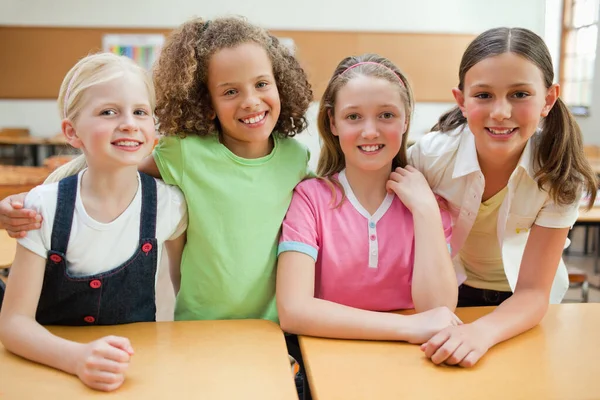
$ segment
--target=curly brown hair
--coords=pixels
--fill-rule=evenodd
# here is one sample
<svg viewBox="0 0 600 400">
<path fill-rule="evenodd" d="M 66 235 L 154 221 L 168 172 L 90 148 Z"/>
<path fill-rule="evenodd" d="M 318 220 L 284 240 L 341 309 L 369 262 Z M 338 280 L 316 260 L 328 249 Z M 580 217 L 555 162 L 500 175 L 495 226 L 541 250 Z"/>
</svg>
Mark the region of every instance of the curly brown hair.
<svg viewBox="0 0 600 400">
<path fill-rule="evenodd" d="M 155 114 L 158 118 L 160 132 L 166 135 L 177 135 L 184 137 L 189 134 L 203 136 L 212 133 L 220 132 L 220 124 L 214 113 L 207 84 L 209 59 L 214 53 L 225 48 L 232 48 L 245 43 L 254 42 L 264 47 L 272 63 L 273 73 L 279 93 L 281 105 L 281 113 L 273 131 L 284 137 L 291 137 L 305 129 L 307 125 L 305 114 L 313 98 L 313 93 L 305 72 L 301 67 L 298 61 L 280 41 L 264 29 L 254 25 L 240 17 L 226 17 L 209 21 L 198 18 L 184 23 L 169 36 L 154 69 L 154 80 L 157 98 Z"/>
</svg>

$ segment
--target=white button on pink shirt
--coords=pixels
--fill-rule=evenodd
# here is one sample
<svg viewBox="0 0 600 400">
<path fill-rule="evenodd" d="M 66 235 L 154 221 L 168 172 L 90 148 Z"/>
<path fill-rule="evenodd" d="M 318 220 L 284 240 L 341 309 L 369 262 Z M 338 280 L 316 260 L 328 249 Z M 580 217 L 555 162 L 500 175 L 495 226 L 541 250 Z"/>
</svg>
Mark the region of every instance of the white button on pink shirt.
<svg viewBox="0 0 600 400">
<path fill-rule="evenodd" d="M 291 204 L 283 223 L 278 253 L 295 251 L 307 254 L 315 260 L 315 297 L 366 310 L 384 311 L 413 308 L 411 292 L 412 273 L 414 261 L 414 232 L 412 215 L 395 194 L 388 194 L 372 216 L 357 200 L 345 176 L 345 170 L 336 176 L 344 189 L 345 198 L 340 207 L 335 207 L 342 198 L 342 192 L 336 187 L 335 203 L 332 194 L 332 186 L 323 180 L 311 179 L 302 182 L 295 189 Z M 451 219 L 448 211 L 441 211 L 447 242 L 451 236 Z"/>
</svg>

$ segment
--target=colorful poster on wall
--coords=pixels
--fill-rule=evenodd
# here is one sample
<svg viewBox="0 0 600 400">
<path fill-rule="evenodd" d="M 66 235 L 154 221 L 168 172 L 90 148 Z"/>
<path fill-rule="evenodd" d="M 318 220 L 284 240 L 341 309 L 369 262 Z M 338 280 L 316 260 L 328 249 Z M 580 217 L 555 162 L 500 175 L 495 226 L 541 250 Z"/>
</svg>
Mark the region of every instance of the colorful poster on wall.
<svg viewBox="0 0 600 400">
<path fill-rule="evenodd" d="M 295 55 L 296 48 L 295 43 L 293 39 L 288 37 L 280 37 L 278 38 L 280 42 L 280 43 L 284 45 L 291 53 L 293 55 Z"/>
<path fill-rule="evenodd" d="M 127 56 L 135 61 L 141 66 L 149 71 L 158 57 L 165 40 L 164 35 L 158 34 L 107 34 L 103 36 L 103 51 Z"/>
</svg>

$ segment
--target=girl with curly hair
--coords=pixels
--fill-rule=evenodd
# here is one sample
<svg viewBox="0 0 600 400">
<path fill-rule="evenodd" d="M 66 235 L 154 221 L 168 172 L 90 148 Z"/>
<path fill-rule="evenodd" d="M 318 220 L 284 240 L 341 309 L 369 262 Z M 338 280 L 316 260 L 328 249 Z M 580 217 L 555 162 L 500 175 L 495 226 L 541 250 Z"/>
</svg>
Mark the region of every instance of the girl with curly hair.
<svg viewBox="0 0 600 400">
<path fill-rule="evenodd" d="M 211 21 L 195 19 L 185 23 L 170 36 L 156 65 L 154 78 L 157 91 L 157 115 L 163 137 L 154 151 L 154 157 L 143 162 L 143 168 L 154 172 L 168 183 L 180 187 L 189 202 L 190 227 L 181 267 L 181 287 L 177 296 L 175 316 L 178 320 L 252 318 L 278 320 L 275 304 L 275 273 L 277 241 L 280 227 L 291 199 L 293 188 L 307 175 L 308 150 L 296 140 L 287 140 L 306 127 L 305 113 L 312 99 L 312 92 L 305 73 L 296 59 L 274 36 L 240 18 L 221 18 Z"/>
<path fill-rule="evenodd" d="M 273 35 L 241 18 L 230 17 L 212 20 L 194 19 L 183 24 L 170 35 L 155 66 L 154 79 L 157 99 L 155 113 L 163 136 L 151 155 L 141 162 L 139 170 L 180 188 L 188 202 L 189 227 L 180 270 L 171 275 L 177 294 L 175 320 L 194 320 L 256 318 L 278 321 L 275 299 L 275 271 L 279 230 L 292 196 L 293 189 L 308 173 L 309 151 L 298 141 L 288 139 L 306 128 L 305 113 L 312 99 L 311 87 L 297 59 Z M 0 213 L 17 225 L 19 220 L 31 221 L 28 225 L 15 228 L 3 224 L 16 235 L 39 224 L 25 209 L 12 210 L 21 197 L 13 197 L 3 200 Z M 58 171 L 57 175 L 71 174 L 82 167 L 75 162 Z"/>
</svg>

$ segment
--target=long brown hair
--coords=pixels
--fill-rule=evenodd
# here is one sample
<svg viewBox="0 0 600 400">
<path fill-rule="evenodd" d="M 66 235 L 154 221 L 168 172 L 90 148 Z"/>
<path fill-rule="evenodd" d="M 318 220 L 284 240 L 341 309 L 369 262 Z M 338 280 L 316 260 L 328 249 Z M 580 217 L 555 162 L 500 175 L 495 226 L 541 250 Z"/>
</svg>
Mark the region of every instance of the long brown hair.
<svg viewBox="0 0 600 400">
<path fill-rule="evenodd" d="M 397 66 L 386 58 L 376 54 L 362 54 L 364 55 L 346 57 L 337 66 L 329 82 L 321 99 L 317 121 L 319 133 L 322 143 L 317 169 L 317 175 L 328 182 L 332 183 L 332 203 L 336 204 L 335 191 L 336 186 L 342 193 L 342 198 L 336 206 L 340 205 L 345 195 L 341 184 L 332 177 L 345 168 L 345 158 L 338 139 L 331 130 L 331 119 L 334 115 L 337 92 L 352 79 L 358 76 L 365 76 L 378 78 L 386 80 L 397 87 L 404 105 L 406 118 L 406 130 L 403 136 L 400 149 L 392 162 L 392 170 L 398 167 L 405 167 L 407 163 L 407 140 L 414 103 L 412 91 L 407 79 Z"/>
<path fill-rule="evenodd" d="M 330 125 L 331 121 L 330 117 L 333 117 L 337 93 L 349 81 L 358 76 L 366 76 L 384 79 L 397 86 L 404 104 L 407 124 L 406 132 L 403 136 L 400 150 L 393 161 L 393 169 L 406 166 L 407 162 L 406 145 L 414 103 L 412 91 L 406 78 L 396 65 L 386 58 L 375 54 L 366 54 L 359 56 L 354 56 L 343 59 L 338 65 L 326 88 L 320 103 L 318 118 L 318 130 L 323 143 L 318 162 L 317 172 L 320 177 L 331 177 L 345 168 L 345 159 L 337 137 L 332 133 Z M 363 64 L 348 70 L 352 66 L 365 62 L 369 64 Z"/>
<path fill-rule="evenodd" d="M 596 198 L 597 184 L 596 177 L 583 151 L 583 139 L 580 128 L 565 103 L 559 98 L 543 121 L 542 128 L 535 146 L 534 159 L 537 165 L 535 176 L 540 190 L 547 189 L 552 200 L 558 204 L 567 205 L 577 201 L 582 187 L 590 194 L 588 207 L 592 207 Z M 510 52 L 522 57 L 536 65 L 543 74 L 545 87 L 550 88 L 555 78 L 550 54 L 542 38 L 533 32 L 523 28 L 508 28 L 502 27 L 488 30 L 473 40 L 464 53 L 460 64 L 458 89 L 463 91 L 465 75 L 474 65 L 487 58 Z M 454 108 L 442 116 L 431 130 L 447 132 L 464 125 L 468 122 L 458 107 Z"/>
<path fill-rule="evenodd" d="M 220 132 L 220 124 L 213 111 L 207 84 L 208 66 L 210 58 L 215 52 L 225 48 L 232 48 L 245 43 L 256 43 L 265 49 L 271 61 L 281 104 L 281 113 L 273 131 L 284 137 L 290 137 L 304 130 L 307 125 L 305 114 L 313 98 L 312 90 L 305 73 L 298 61 L 280 41 L 264 29 L 252 24 L 240 17 L 226 17 L 209 21 L 199 18 L 193 19 L 184 23 L 170 34 L 155 66 L 154 73 L 157 101 L 155 113 L 158 118 L 160 132 L 167 135 L 195 135 L 204 136 L 208 134 Z"/>
</svg>

